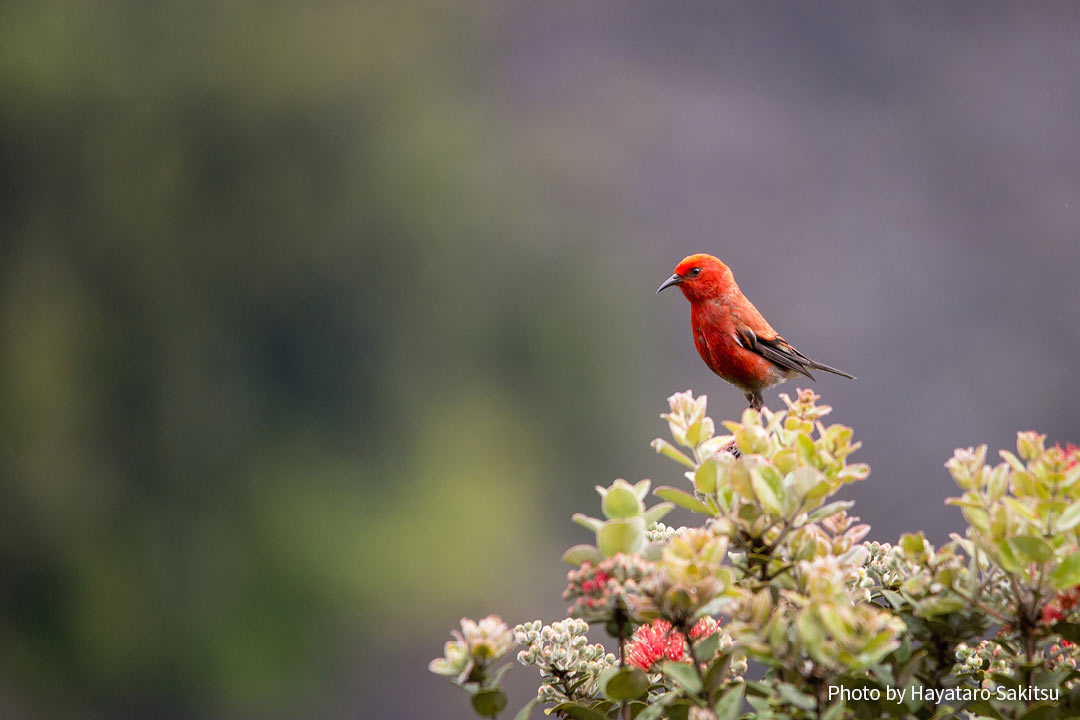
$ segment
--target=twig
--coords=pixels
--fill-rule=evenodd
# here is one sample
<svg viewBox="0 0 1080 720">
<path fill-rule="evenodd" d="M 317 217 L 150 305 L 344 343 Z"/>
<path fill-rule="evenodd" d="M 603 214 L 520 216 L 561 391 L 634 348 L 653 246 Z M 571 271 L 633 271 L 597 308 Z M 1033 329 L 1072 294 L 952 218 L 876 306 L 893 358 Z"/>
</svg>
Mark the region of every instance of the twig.
<svg viewBox="0 0 1080 720">
<path fill-rule="evenodd" d="M 968 602 L 981 611 L 993 617 L 1005 625 L 1012 625 L 1012 618 L 1008 617 L 988 606 L 980 602 L 970 595 L 949 585 L 948 589 L 957 595 L 962 599 Z"/>
</svg>

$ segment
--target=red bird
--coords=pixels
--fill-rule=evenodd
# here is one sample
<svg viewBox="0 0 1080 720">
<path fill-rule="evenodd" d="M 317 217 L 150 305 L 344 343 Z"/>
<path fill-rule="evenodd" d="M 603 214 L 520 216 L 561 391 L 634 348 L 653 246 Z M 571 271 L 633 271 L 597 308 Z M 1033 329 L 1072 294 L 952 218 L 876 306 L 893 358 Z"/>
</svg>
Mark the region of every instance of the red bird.
<svg viewBox="0 0 1080 720">
<path fill-rule="evenodd" d="M 691 320 L 694 343 L 700 355 L 710 369 L 726 381 L 744 392 L 751 407 L 759 410 L 763 405 L 762 391 L 799 374 L 814 380 L 809 370 L 821 370 L 852 379 L 852 375 L 812 360 L 798 351 L 777 334 L 756 308 L 741 292 L 728 266 L 712 255 L 702 253 L 688 256 L 678 264 L 673 275 L 658 287 L 657 294 L 670 286 L 678 286 L 691 304 Z"/>
</svg>

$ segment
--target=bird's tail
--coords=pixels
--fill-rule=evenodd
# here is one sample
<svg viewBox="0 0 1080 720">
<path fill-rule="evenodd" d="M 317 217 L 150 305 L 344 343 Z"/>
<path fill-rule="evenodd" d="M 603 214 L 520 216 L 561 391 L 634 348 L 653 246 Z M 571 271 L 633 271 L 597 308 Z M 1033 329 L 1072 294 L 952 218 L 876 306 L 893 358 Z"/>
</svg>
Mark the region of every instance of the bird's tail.
<svg viewBox="0 0 1080 720">
<path fill-rule="evenodd" d="M 855 379 L 855 376 L 841 370 L 819 363 L 815 361 L 811 361 L 809 365 L 812 369 L 818 369 L 850 379 Z"/>
</svg>

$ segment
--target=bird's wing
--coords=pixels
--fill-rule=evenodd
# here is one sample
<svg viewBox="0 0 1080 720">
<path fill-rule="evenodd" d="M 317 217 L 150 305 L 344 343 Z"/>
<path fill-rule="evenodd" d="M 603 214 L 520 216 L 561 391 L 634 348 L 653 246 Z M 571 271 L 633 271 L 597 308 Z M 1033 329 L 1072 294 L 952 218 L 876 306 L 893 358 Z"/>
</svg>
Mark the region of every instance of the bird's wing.
<svg viewBox="0 0 1080 720">
<path fill-rule="evenodd" d="M 761 356 L 780 367 L 804 375 L 812 380 L 816 380 L 807 368 L 814 366 L 814 362 L 797 351 L 779 336 L 769 339 L 761 338 L 749 328 L 736 329 L 736 338 L 742 347 Z"/>
</svg>

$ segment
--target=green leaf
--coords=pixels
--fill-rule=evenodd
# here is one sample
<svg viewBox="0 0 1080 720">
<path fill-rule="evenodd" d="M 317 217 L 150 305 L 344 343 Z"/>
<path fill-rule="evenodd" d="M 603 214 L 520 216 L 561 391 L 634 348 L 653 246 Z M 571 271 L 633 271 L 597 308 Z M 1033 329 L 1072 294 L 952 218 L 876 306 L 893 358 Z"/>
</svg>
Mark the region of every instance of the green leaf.
<svg viewBox="0 0 1080 720">
<path fill-rule="evenodd" d="M 562 556 L 562 561 L 572 565 L 579 566 L 586 562 L 590 562 L 595 564 L 603 560 L 604 556 L 595 546 L 581 544 L 570 547 Z"/>
<path fill-rule="evenodd" d="M 795 706 L 804 710 L 813 710 L 817 704 L 815 698 L 798 690 L 794 685 L 784 682 L 777 683 L 777 689 L 782 699 Z"/>
<path fill-rule="evenodd" d="M 679 506 L 692 511 L 713 516 L 712 510 L 702 501 L 690 494 L 686 492 L 673 487 L 663 486 L 655 490 L 654 494 Z"/>
<path fill-rule="evenodd" d="M 705 689 L 707 693 L 711 693 L 722 685 L 728 675 L 731 668 L 733 657 L 733 653 L 727 652 L 715 657 L 707 666 L 704 671 L 705 679 Z"/>
<path fill-rule="evenodd" d="M 1022 472 L 1026 470 L 1024 463 L 1011 452 L 1007 450 L 1000 450 L 999 454 L 1015 471 Z"/>
<path fill-rule="evenodd" d="M 1003 540 L 998 543 L 998 548 L 1000 555 L 1000 565 L 1005 571 L 1014 573 L 1021 572 L 1022 568 L 1014 553 L 1007 541 Z"/>
<path fill-rule="evenodd" d="M 634 518 L 607 520 L 597 533 L 598 547 L 605 557 L 610 557 L 620 552 L 628 554 L 637 552 L 643 548 L 646 543 L 644 518 L 638 517 Z"/>
<path fill-rule="evenodd" d="M 676 448 L 667 441 L 657 437 L 652 443 L 652 446 L 656 452 L 665 456 L 690 468 L 694 468 L 695 464 L 692 459 Z"/>
<path fill-rule="evenodd" d="M 634 720 L 658 720 L 663 716 L 667 709 L 667 707 L 679 697 L 679 693 L 675 691 L 671 691 L 652 700 L 647 708 L 638 715 Z"/>
<path fill-rule="evenodd" d="M 646 527 L 650 526 L 653 522 L 658 522 L 672 510 L 675 508 L 675 504 L 668 502 L 662 502 L 650 508 L 645 512 L 644 516 Z"/>
<path fill-rule="evenodd" d="M 572 521 L 582 526 L 591 531 L 595 532 L 600 528 L 603 523 L 603 521 L 599 519 L 590 517 L 581 513 L 577 513 L 572 516 Z"/>
<path fill-rule="evenodd" d="M 1067 531 L 1080 524 L 1080 501 L 1075 501 L 1065 510 L 1058 517 L 1056 521 L 1056 529 L 1061 532 Z M 1080 469 L 1080 463 L 1075 467 Z"/>
<path fill-rule="evenodd" d="M 1066 665 L 1062 665 L 1052 672 L 1040 672 L 1035 676 L 1034 685 L 1041 688 L 1050 689 L 1061 688 L 1071 676 L 1076 674 L 1077 670 Z"/>
<path fill-rule="evenodd" d="M 603 695 L 614 702 L 641 698 L 648 692 L 649 680 L 646 674 L 639 668 L 628 666 L 624 666 L 609 674 L 601 674 L 600 681 L 600 689 Z"/>
<path fill-rule="evenodd" d="M 923 658 L 927 656 L 928 652 L 924 649 L 920 649 L 919 651 L 912 654 L 897 671 L 897 677 L 896 686 L 902 686 L 911 685 L 909 684 Z M 910 699 L 912 693 L 907 693 Z"/>
<path fill-rule="evenodd" d="M 1041 564 L 1050 560 L 1053 556 L 1053 548 L 1042 539 L 1030 536 L 1018 536 L 1006 540 L 1018 560 L 1028 563 Z"/>
<path fill-rule="evenodd" d="M 662 558 L 662 554 L 663 544 L 659 542 L 649 542 L 640 554 L 643 559 L 649 562 L 659 562 Z"/>
<path fill-rule="evenodd" d="M 850 508 L 854 505 L 854 501 L 837 501 L 823 506 L 810 513 L 807 519 L 810 522 L 815 522 Z"/>
<path fill-rule="evenodd" d="M 1078 585 L 1080 585 L 1080 552 L 1073 552 L 1051 571 L 1049 575 L 1050 583 L 1054 589 L 1060 590 Z M 1080 502 L 1076 505 L 1080 506 Z"/>
<path fill-rule="evenodd" d="M 700 678 L 694 668 L 689 664 L 671 661 L 664 661 L 662 668 L 664 674 L 670 678 L 690 694 L 696 694 L 700 692 L 702 687 Z"/>
<path fill-rule="evenodd" d="M 803 464 L 815 466 L 817 459 L 817 452 L 813 442 L 809 436 L 803 432 L 798 432 L 795 437 L 795 448 L 800 460 Z"/>
<path fill-rule="evenodd" d="M 508 703 L 508 698 L 505 692 L 500 688 L 492 688 L 479 691 L 472 696 L 472 704 L 473 708 L 478 715 L 485 717 L 491 717 L 496 715 L 500 712 L 505 709 Z"/>
<path fill-rule="evenodd" d="M 732 463 L 728 477 L 729 484 L 733 491 L 737 493 L 744 498 L 749 500 L 753 500 L 753 492 L 751 486 L 751 480 L 749 471 L 748 458 L 744 457 Z"/>
<path fill-rule="evenodd" d="M 1020 720 L 1048 720 L 1056 715 L 1057 703 L 1050 701 L 1044 701 L 1036 704 L 1032 705 L 1020 716 Z"/>
<path fill-rule="evenodd" d="M 755 497 L 766 509 L 776 514 L 782 514 L 784 492 L 781 479 L 775 469 L 768 465 L 757 464 L 750 469 L 751 486 Z"/>
<path fill-rule="evenodd" d="M 1056 622 L 1052 628 L 1053 632 L 1063 638 L 1075 644 L 1080 644 L 1080 624 L 1065 622 Z"/>
<path fill-rule="evenodd" d="M 534 698 L 516 713 L 513 720 L 528 720 L 532 711 L 539 703 L 539 698 Z"/>
<path fill-rule="evenodd" d="M 806 612 L 798 614 L 796 624 L 801 641 L 806 647 L 813 648 L 820 644 L 824 639 L 824 631 L 819 622 L 812 613 Z"/>
<path fill-rule="evenodd" d="M 997 720 L 1001 720 L 1003 716 L 986 700 L 976 700 L 966 705 L 965 710 L 976 715 L 976 716 L 993 718 Z"/>
<path fill-rule="evenodd" d="M 748 696 L 746 700 L 756 712 L 755 717 L 765 717 L 770 718 L 774 717 L 771 710 L 769 702 L 762 697 L 752 696 Z"/>
<path fill-rule="evenodd" d="M 901 536 L 900 543 L 902 550 L 908 555 L 914 556 L 922 553 L 925 548 L 924 543 L 924 539 L 921 533 L 908 533 Z"/>
<path fill-rule="evenodd" d="M 958 597 L 950 596 L 932 596 L 917 602 L 915 606 L 915 615 L 919 617 L 930 617 L 947 614 L 960 611 L 966 607 L 966 602 Z"/>
<path fill-rule="evenodd" d="M 1042 520 L 1037 513 L 1016 499 L 1011 497 L 1004 497 L 1002 501 L 1018 514 L 1035 523 L 1040 523 Z"/>
<path fill-rule="evenodd" d="M 1063 480 L 1059 487 L 1062 489 L 1067 489 L 1072 487 L 1078 481 L 1080 481 L 1080 463 L 1076 463 L 1074 462 L 1072 466 L 1066 470 Z"/>
<path fill-rule="evenodd" d="M 887 665 L 883 663 L 879 663 L 869 668 L 872 672 L 875 679 L 881 684 L 885 686 L 896 686 L 896 681 L 892 669 Z"/>
<path fill-rule="evenodd" d="M 711 430 L 713 427 L 712 421 L 704 418 L 694 423 L 687 428 L 686 435 L 687 442 L 692 446 L 697 446 L 711 435 Z"/>
<path fill-rule="evenodd" d="M 718 464 L 716 460 L 710 457 L 699 465 L 694 475 L 694 484 L 697 491 L 707 495 L 716 491 L 718 472 Z"/>
<path fill-rule="evenodd" d="M 698 658 L 704 663 L 712 659 L 716 654 L 722 634 L 719 630 L 707 637 L 696 642 L 694 648 Z"/>
<path fill-rule="evenodd" d="M 826 709 L 826 711 L 820 716 L 822 720 L 839 720 L 843 717 L 845 706 L 843 698 L 840 698 Z"/>
<path fill-rule="evenodd" d="M 632 518 L 644 513 L 644 506 L 632 487 L 624 482 L 616 481 L 616 483 L 604 493 L 602 501 L 602 510 L 606 517 L 610 519 Z"/>
<path fill-rule="evenodd" d="M 905 603 L 903 596 L 894 591 L 886 589 L 881 590 L 882 595 L 890 604 L 895 609 L 901 608 Z"/>
<path fill-rule="evenodd" d="M 745 687 L 740 683 L 736 683 L 726 690 L 714 706 L 714 711 L 718 720 L 736 720 L 741 713 L 743 702 Z"/>
<path fill-rule="evenodd" d="M 564 702 L 555 706 L 551 709 L 552 713 L 558 713 L 577 720 L 608 720 L 605 715 L 585 705 L 574 702 Z"/>
</svg>

